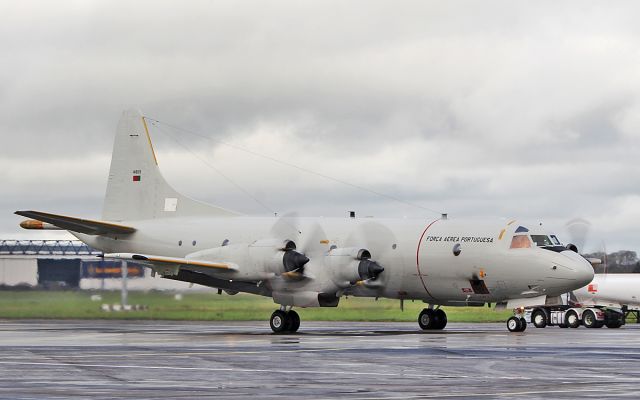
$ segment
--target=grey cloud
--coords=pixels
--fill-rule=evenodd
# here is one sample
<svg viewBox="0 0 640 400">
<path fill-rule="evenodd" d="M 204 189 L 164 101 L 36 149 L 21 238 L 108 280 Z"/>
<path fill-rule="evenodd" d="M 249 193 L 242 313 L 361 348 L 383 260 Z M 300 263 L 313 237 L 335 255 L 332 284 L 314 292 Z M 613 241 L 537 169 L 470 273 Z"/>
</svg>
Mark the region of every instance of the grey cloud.
<svg viewBox="0 0 640 400">
<path fill-rule="evenodd" d="M 552 224 L 579 214 L 605 225 L 607 212 L 624 214 L 629 221 L 616 221 L 616 228 L 627 237 L 617 242 L 633 249 L 638 232 L 633 217 L 619 202 L 636 194 L 640 173 L 637 166 L 640 80 L 637 74 L 639 27 L 635 20 L 639 7 L 634 3 L 541 2 L 521 4 L 504 1 L 408 2 L 195 1 L 179 6 L 172 2 L 23 2 L 0 4 L 0 44 L 4 58 L 0 74 L 0 179 L 2 183 L 0 231 L 11 234 L 18 219 L 9 213 L 24 206 L 98 217 L 116 121 L 123 108 L 140 107 L 146 114 L 215 139 L 230 142 L 432 208 L 460 216 L 483 215 L 551 218 Z M 277 211 L 294 209 L 310 215 L 341 215 L 353 207 L 363 214 L 424 217 L 426 212 L 239 153 L 214 142 L 167 129 L 153 132 L 163 170 L 176 186 L 190 195 L 253 214 L 267 212 L 193 157 L 203 157 Z M 177 139 L 193 152 L 187 152 L 173 140 Z"/>
</svg>

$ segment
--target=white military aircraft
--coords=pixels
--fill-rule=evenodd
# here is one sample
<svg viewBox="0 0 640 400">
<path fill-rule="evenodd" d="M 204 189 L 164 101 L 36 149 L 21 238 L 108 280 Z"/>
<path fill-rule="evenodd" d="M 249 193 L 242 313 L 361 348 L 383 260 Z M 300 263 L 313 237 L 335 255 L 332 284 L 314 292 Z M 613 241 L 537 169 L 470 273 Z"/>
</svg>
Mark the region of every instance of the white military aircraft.
<svg viewBox="0 0 640 400">
<path fill-rule="evenodd" d="M 586 285 L 593 279 L 593 268 L 584 258 L 562 246 L 558 240 L 538 226 L 527 227 L 514 220 L 474 221 L 451 220 L 444 217 L 433 220 L 355 218 L 299 218 L 293 215 L 278 217 L 259 217 L 247 216 L 185 197 L 174 190 L 161 175 L 151 141 L 146 120 L 139 111 L 126 111 L 118 124 L 101 221 L 34 211 L 19 211 L 15 213 L 33 219 L 21 225 L 28 228 L 55 227 L 65 229 L 90 246 L 102 250 L 105 258 L 132 261 L 144 264 L 163 277 L 223 289 L 229 293 L 244 292 L 270 297 L 281 306 L 271 315 L 270 324 L 273 332 L 296 332 L 301 320 L 292 307 L 336 307 L 341 296 L 383 297 L 404 300 L 421 300 L 430 305 L 419 314 L 418 322 L 422 329 L 443 329 L 447 322 L 446 313 L 438 306 L 468 306 L 544 295 L 555 296 Z M 553 246 L 536 246 L 545 241 L 552 241 Z M 527 326 L 523 319 L 519 319 L 521 330 Z"/>
</svg>

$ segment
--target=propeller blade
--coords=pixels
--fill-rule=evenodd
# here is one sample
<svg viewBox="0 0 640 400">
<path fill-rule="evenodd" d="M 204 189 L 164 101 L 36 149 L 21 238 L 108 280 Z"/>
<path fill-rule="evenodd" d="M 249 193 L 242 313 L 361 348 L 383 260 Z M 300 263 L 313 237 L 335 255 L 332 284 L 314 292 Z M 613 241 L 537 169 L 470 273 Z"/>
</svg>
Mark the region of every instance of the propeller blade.
<svg viewBox="0 0 640 400">
<path fill-rule="evenodd" d="M 384 254 L 393 249 L 393 247 L 396 243 L 396 238 L 393 232 L 387 227 L 377 222 L 368 221 L 359 225 L 349 236 L 345 242 L 345 247 L 355 247 L 362 246 L 371 252 L 373 259 L 380 259 Z"/>
<path fill-rule="evenodd" d="M 359 267 L 359 272 L 362 277 L 366 277 L 363 282 L 365 286 L 369 285 L 382 284 L 377 278 L 385 269 L 383 265 L 385 261 L 389 261 L 389 253 L 396 248 L 397 242 L 395 234 L 387 227 L 380 223 L 371 221 L 367 221 L 359 225 L 351 234 L 345 242 L 345 247 L 357 247 L 364 246 L 371 254 L 372 260 L 366 259 L 361 261 Z"/>
<path fill-rule="evenodd" d="M 584 251 L 584 247 L 588 237 L 591 228 L 591 224 L 587 220 L 580 218 L 576 218 L 567 222 L 565 226 L 566 230 L 569 235 L 570 243 L 576 245 L 578 252 Z"/>
<path fill-rule="evenodd" d="M 301 242 L 300 251 L 308 256 L 320 255 L 329 251 L 329 241 L 325 232 L 319 223 L 315 222 L 312 227 L 303 231 L 301 237 Z"/>
<path fill-rule="evenodd" d="M 299 226 L 299 218 L 298 214 L 294 212 L 290 212 L 278 217 L 271 229 L 271 233 L 275 238 L 284 239 L 282 240 L 288 239 L 293 240 L 295 243 L 301 234 Z"/>
<path fill-rule="evenodd" d="M 313 277 L 305 273 L 305 266 L 310 262 L 310 258 L 327 252 L 329 248 L 329 242 L 326 237 L 326 235 L 320 224 L 316 222 L 312 226 L 303 228 L 298 214 L 294 212 L 290 212 L 285 214 L 278 218 L 271 229 L 271 234 L 276 238 L 293 241 L 296 245 L 285 251 L 283 260 L 285 270 L 284 277 L 295 280 Z"/>
</svg>

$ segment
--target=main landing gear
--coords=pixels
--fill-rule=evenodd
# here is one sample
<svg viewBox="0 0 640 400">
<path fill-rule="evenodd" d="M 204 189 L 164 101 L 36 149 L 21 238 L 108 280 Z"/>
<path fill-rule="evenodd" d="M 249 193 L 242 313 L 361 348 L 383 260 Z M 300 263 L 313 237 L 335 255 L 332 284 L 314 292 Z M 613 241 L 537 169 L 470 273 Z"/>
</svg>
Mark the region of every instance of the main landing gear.
<svg viewBox="0 0 640 400">
<path fill-rule="evenodd" d="M 299 329 L 300 325 L 300 318 L 297 312 L 293 311 L 292 309 L 286 310 L 281 309 L 276 311 L 271 315 L 270 322 L 270 326 L 274 333 L 295 333 Z"/>
<path fill-rule="evenodd" d="M 418 319 L 419 326 L 424 330 L 443 330 L 447 323 L 447 317 L 445 312 L 441 309 L 424 308 L 420 313 Z"/>
</svg>

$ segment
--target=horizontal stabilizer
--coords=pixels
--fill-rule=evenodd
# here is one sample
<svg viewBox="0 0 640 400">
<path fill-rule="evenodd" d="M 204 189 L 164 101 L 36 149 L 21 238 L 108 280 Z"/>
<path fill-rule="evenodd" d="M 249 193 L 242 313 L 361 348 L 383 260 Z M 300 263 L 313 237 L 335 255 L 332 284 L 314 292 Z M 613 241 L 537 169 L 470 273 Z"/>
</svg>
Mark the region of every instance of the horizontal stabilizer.
<svg viewBox="0 0 640 400">
<path fill-rule="evenodd" d="M 238 266 L 232 263 L 214 262 L 199 260 L 150 255 L 130 253 L 110 253 L 108 254 L 104 254 L 104 258 L 111 259 L 115 259 L 128 261 L 128 260 L 147 265 L 152 267 L 181 266 L 190 267 L 188 266 L 209 268 L 223 270 L 237 270 Z"/>
<path fill-rule="evenodd" d="M 16 211 L 15 214 L 27 217 L 39 221 L 53 225 L 62 229 L 92 235 L 125 234 L 131 234 L 137 230 L 132 227 L 101 221 L 90 220 L 36 211 Z"/>
</svg>

